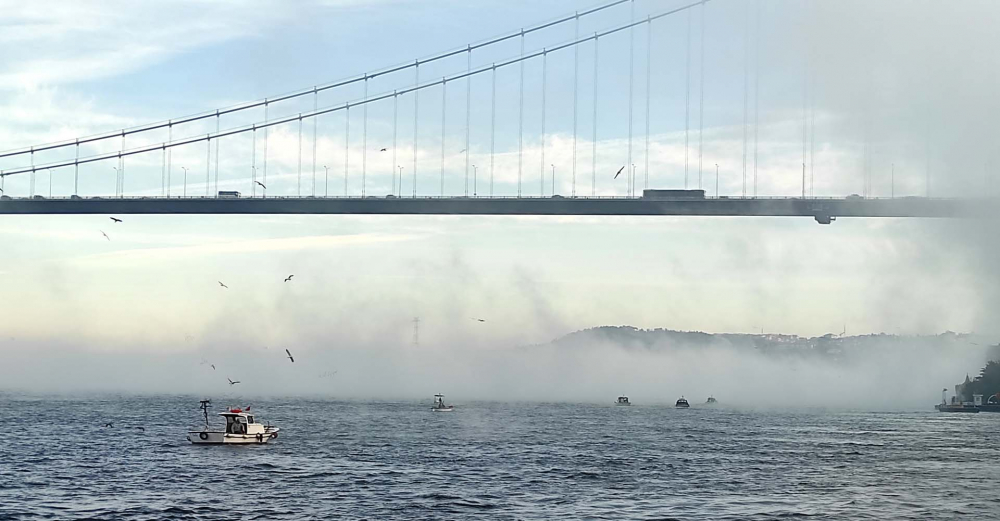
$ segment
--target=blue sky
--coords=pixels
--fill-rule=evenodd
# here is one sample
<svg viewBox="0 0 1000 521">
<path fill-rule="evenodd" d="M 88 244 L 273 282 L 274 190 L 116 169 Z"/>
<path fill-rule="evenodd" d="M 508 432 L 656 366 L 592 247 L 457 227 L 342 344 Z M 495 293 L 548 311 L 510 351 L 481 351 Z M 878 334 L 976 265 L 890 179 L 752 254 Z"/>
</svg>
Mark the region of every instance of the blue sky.
<svg viewBox="0 0 1000 521">
<path fill-rule="evenodd" d="M 540 342 L 574 329 L 604 324 L 728 331 L 766 330 L 815 335 L 833 331 L 923 333 L 996 329 L 997 282 L 991 226 L 961 221 L 841 220 L 830 226 L 792 219 L 366 217 L 290 216 L 198 217 L 128 216 L 121 225 L 100 216 L 0 218 L 0 274 L 5 279 L 0 327 L 34 346 L 78 345 L 91 350 L 194 351 L 219 343 L 295 342 L 311 350 L 333 342 L 354 346 L 407 344 L 413 316 L 422 316 L 428 345 L 498 347 Z M 803 86 L 809 77 L 813 95 L 806 98 L 815 131 L 807 142 L 818 196 L 862 194 L 866 135 L 874 196 L 888 196 L 888 168 L 897 168 L 896 195 L 922 195 L 928 160 L 933 168 L 935 195 L 988 194 L 988 166 L 996 160 L 997 65 L 994 3 L 760 2 L 760 30 L 755 2 L 714 1 L 707 4 L 704 147 L 706 176 L 721 164 L 721 194 L 737 195 L 742 190 L 744 74 L 743 29 L 749 27 L 750 136 L 758 72 L 760 195 L 796 195 L 801 189 Z M 459 1 L 144 2 L 0 2 L 0 149 L 12 149 L 201 112 L 357 75 L 512 31 L 595 5 L 589 2 Z M 680 15 L 654 25 L 650 100 L 650 176 L 653 187 L 683 187 L 686 16 Z M 539 174 L 556 165 L 556 192 L 569 194 L 572 165 L 572 50 L 548 61 L 545 162 L 541 163 L 540 62 L 525 65 L 524 193 L 537 195 Z M 597 193 L 623 196 L 625 185 L 610 178 L 627 157 L 628 35 L 601 42 Z M 392 137 L 391 102 L 369 110 L 367 152 L 362 151 L 361 110 L 352 110 L 348 193 L 360 194 L 360 157 L 367 155 L 368 193 L 388 194 L 393 167 L 389 154 L 378 152 Z M 518 69 L 497 76 L 496 194 L 516 194 Z M 436 196 L 440 173 L 440 89 L 421 94 L 418 193 Z M 464 189 L 465 84 L 459 81 L 447 103 L 445 192 L 458 196 Z M 297 127 L 290 125 L 269 132 L 269 195 L 297 194 Z M 580 53 L 578 176 L 589 193 L 594 46 L 585 44 Z M 330 166 L 330 195 L 343 194 L 344 120 L 340 114 L 320 120 L 318 166 Z M 473 80 L 470 162 L 484 175 L 489 159 L 489 79 Z M 642 180 L 645 160 L 645 29 L 635 31 L 633 161 Z M 250 139 L 223 141 L 219 188 L 249 192 Z M 696 184 L 700 13 L 693 17 L 688 164 L 691 186 Z M 181 166 L 189 169 L 189 191 L 204 194 L 206 149 L 201 145 L 172 153 L 172 194 L 183 190 Z M 127 160 L 127 194 L 159 195 L 161 156 Z M 413 99 L 400 99 L 397 164 L 404 167 L 403 193 L 411 191 Z M 108 195 L 115 184 L 111 164 L 81 167 L 81 194 Z M 618 25 L 630 19 L 628 5 L 581 24 L 581 34 Z M 572 39 L 571 24 L 548 36 L 527 39 L 528 51 Z M 519 54 L 515 43 L 473 55 L 474 66 Z M 684 4 L 672 1 L 635 0 L 637 18 Z M 422 70 L 425 79 L 465 70 L 463 57 Z M 412 71 L 372 83 L 372 93 L 411 85 Z M 71 168 L 54 173 L 53 196 L 66 195 L 72 190 Z M 356 89 L 320 96 L 321 107 L 361 98 Z M 310 109 L 310 101 L 274 107 L 271 117 Z M 224 120 L 223 127 L 263 120 L 261 111 Z M 27 175 L 4 185 L 14 195 L 27 193 Z M 304 173 L 312 177 L 307 123 Z M 187 136 L 214 130 L 214 125 L 177 130 Z M 39 173 L 35 187 L 47 196 L 47 173 Z M 128 145 L 164 141 L 162 133 Z M 19 160 L 1 160 L 0 169 L 23 165 Z M 491 317 L 479 330 L 470 316 Z M 297 273 L 294 284 L 277 283 L 288 273 Z"/>
</svg>

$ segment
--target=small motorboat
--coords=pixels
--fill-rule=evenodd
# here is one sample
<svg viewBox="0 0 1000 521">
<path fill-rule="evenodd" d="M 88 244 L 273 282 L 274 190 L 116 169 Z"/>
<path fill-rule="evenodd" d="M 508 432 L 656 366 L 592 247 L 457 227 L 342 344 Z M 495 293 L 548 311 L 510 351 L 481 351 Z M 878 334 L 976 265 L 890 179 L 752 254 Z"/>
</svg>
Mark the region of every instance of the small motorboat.
<svg viewBox="0 0 1000 521">
<path fill-rule="evenodd" d="M 208 407 L 211 402 L 203 399 L 200 404 L 204 414 L 205 424 L 203 429 L 189 431 L 187 438 L 193 444 L 205 444 L 209 445 L 228 444 L 265 444 L 278 437 L 279 427 L 257 423 L 254 414 L 250 412 L 249 407 L 245 410 L 238 408 L 232 408 L 218 414 L 226 420 L 225 430 L 211 430 L 208 419 Z"/>
<path fill-rule="evenodd" d="M 714 405 L 718 403 L 718 402 L 714 397 L 710 396 L 706 401 L 706 404 L 709 405 Z"/>
<path fill-rule="evenodd" d="M 630 402 L 628 397 L 626 396 L 619 396 L 616 402 L 616 406 L 631 406 L 631 402 Z"/>
<path fill-rule="evenodd" d="M 434 412 L 451 412 L 454 410 L 454 406 L 450 404 L 446 405 L 443 400 L 444 394 L 434 394 L 435 399 L 434 404 L 431 409 Z"/>
<path fill-rule="evenodd" d="M 682 396 L 682 397 L 678 399 L 675 403 L 675 407 L 678 408 L 689 408 L 690 406 L 689 402 Z"/>
</svg>

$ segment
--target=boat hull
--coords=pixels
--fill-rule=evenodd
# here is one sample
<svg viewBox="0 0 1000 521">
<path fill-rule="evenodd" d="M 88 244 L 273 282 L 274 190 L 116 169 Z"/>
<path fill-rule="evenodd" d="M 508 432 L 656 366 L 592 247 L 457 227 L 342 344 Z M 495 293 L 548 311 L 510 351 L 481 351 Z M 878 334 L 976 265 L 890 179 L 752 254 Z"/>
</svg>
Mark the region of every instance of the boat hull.
<svg viewBox="0 0 1000 521">
<path fill-rule="evenodd" d="M 274 428 L 258 434 L 232 434 L 219 431 L 189 431 L 188 437 L 188 441 L 197 445 L 222 445 L 226 444 L 243 445 L 257 445 L 266 444 L 278 438 L 278 429 Z"/>
<path fill-rule="evenodd" d="M 976 413 L 980 412 L 980 408 L 975 406 L 955 405 L 945 405 L 939 404 L 934 407 L 940 412 L 959 413 Z"/>
<path fill-rule="evenodd" d="M 432 406 L 431 410 L 434 412 L 453 412 L 454 408 L 455 407 L 449 407 L 433 408 Z"/>
</svg>

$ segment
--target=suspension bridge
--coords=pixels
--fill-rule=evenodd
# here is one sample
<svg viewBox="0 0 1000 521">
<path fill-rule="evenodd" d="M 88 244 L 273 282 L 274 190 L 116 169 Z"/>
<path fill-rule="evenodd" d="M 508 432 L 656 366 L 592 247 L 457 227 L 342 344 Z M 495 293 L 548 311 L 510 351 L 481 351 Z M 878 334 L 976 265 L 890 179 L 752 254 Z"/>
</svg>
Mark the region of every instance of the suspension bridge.
<svg viewBox="0 0 1000 521">
<path fill-rule="evenodd" d="M 930 198 L 930 174 L 923 196 L 895 197 L 895 176 L 890 197 L 873 198 L 870 174 L 866 172 L 861 196 L 817 197 L 811 154 L 806 151 L 808 124 L 803 111 L 801 172 L 796 172 L 797 193 L 780 197 L 758 196 L 756 125 L 751 152 L 748 136 L 749 75 L 744 71 L 744 103 L 742 191 L 720 195 L 718 163 L 709 171 L 704 151 L 705 33 L 711 23 L 710 0 L 703 0 L 635 16 L 635 0 L 616 0 L 583 11 L 441 53 L 286 94 L 150 124 L 56 142 L 17 148 L 0 153 L 0 214 L 388 214 L 803 216 L 827 224 L 839 217 L 963 217 L 989 213 L 988 201 Z M 664 165 L 651 164 L 651 147 L 658 144 L 650 129 L 655 70 L 653 37 L 663 23 L 679 19 L 685 35 L 684 74 L 683 186 L 654 186 Z M 602 104 L 601 64 L 628 60 L 627 107 L 610 118 L 628 122 L 624 135 L 598 137 Z M 552 104 L 555 60 L 572 63 L 572 108 L 561 116 L 567 127 L 561 141 L 545 130 L 556 117 Z M 517 102 L 500 108 L 501 117 L 516 114 L 516 141 L 511 128 L 498 125 L 498 76 L 516 70 Z M 546 32 L 572 28 L 573 38 L 538 48 L 528 48 L 526 41 Z M 507 58 L 478 64 L 475 57 L 515 43 L 521 52 Z M 347 89 L 362 89 L 361 98 L 321 105 L 321 96 L 349 96 Z M 452 67 L 447 74 L 424 80 L 421 72 L 441 63 Z M 628 9 L 628 22 L 602 25 L 602 16 Z M 428 99 L 441 118 L 429 129 L 426 107 Z M 527 117 L 541 126 L 525 139 Z M 341 116 L 343 128 L 331 131 L 330 118 Z M 449 109 L 465 122 L 449 127 Z M 473 113 L 483 130 L 472 140 Z M 600 29 L 582 34 L 581 23 L 588 23 Z M 748 28 L 742 52 L 749 61 Z M 692 82 L 698 86 L 698 101 L 691 100 Z M 498 151 L 497 137 L 513 144 Z M 581 55 L 585 55 L 591 71 L 581 69 Z M 698 129 L 691 129 L 692 112 L 697 112 Z M 698 80 L 692 80 L 692 62 L 697 62 Z M 533 107 L 526 113 L 526 98 L 531 94 Z M 644 110 L 644 129 L 635 124 Z M 527 63 L 539 74 L 525 72 Z M 250 117 L 251 124 L 233 124 Z M 377 81 L 381 91 L 370 93 Z M 636 84 L 645 85 L 637 97 Z"/>
</svg>

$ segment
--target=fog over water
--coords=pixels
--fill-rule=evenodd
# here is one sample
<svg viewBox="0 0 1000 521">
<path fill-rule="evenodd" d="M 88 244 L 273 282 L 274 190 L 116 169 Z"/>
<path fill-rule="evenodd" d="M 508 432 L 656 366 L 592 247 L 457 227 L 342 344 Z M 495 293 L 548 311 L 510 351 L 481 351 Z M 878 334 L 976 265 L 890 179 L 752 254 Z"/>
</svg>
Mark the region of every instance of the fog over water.
<svg viewBox="0 0 1000 521">
<path fill-rule="evenodd" d="M 698 403 L 711 394 L 728 404 L 863 407 L 924 407 L 984 363 L 985 347 L 1000 337 L 1000 241 L 996 216 L 980 220 L 842 219 L 826 227 L 807 219 L 188 216 L 131 216 L 112 226 L 104 216 L 0 218 L 0 389 L 48 392 L 187 393 L 212 396 L 307 395 L 355 398 L 423 398 L 440 391 L 457 400 L 547 400 L 604 402 L 623 392 L 639 403 L 669 403 L 682 394 Z M 994 197 L 998 194 L 998 70 L 997 2 L 711 2 L 707 5 L 704 171 L 722 163 L 721 194 L 740 194 L 742 164 L 760 170 L 760 195 L 798 195 L 804 150 L 818 197 L 862 193 L 868 175 L 872 195 Z M 255 12 L 209 42 L 136 29 L 158 53 L 151 62 L 117 55 L 119 37 L 96 6 L 88 32 L 65 20 L 73 10 L 25 8 L 12 14 L 12 26 L 47 19 L 55 30 L 17 36 L 28 42 L 0 59 L 0 149 L 29 145 L 205 110 L 231 96 L 250 99 L 370 67 L 403 61 L 580 9 L 574 2 L 449 5 L 447 15 L 423 4 L 315 5 L 280 13 L 280 25 L 260 24 Z M 608 324 L 722 333 L 784 333 L 807 336 L 887 334 L 845 359 L 778 357 L 727 345 L 641 349 L 608 338 L 549 343 L 571 332 Z M 654 187 L 682 187 L 685 156 L 693 177 L 695 148 L 684 149 L 684 16 L 664 20 L 651 38 L 660 68 L 653 72 L 651 172 Z M 602 43 L 601 126 L 595 170 L 612 173 L 626 160 L 624 68 L 625 34 Z M 559 168 L 558 192 L 569 194 L 571 62 L 552 58 L 546 158 Z M 274 129 L 271 139 L 272 194 L 291 194 L 299 144 L 292 129 Z M 517 175 L 516 120 L 503 116 L 498 124 L 497 194 L 511 195 Z M 400 158 L 419 153 L 421 175 L 438 175 L 437 108 L 429 94 L 421 106 L 434 137 L 400 144 Z M 122 25 L 188 28 L 185 10 L 150 5 L 120 13 Z M 249 144 L 244 140 L 224 146 L 222 181 L 245 190 Z M 156 157 L 130 162 L 129 191 L 159 194 L 160 161 Z M 340 122 L 323 121 L 319 163 L 342 166 Z M 487 165 L 485 100 L 474 97 L 472 163 Z M 759 153 L 744 162 L 745 104 L 759 95 Z M 538 120 L 527 124 L 524 156 L 534 190 L 540 150 Z M 369 193 L 382 194 L 393 166 L 373 152 L 369 157 Z M 389 141 L 389 113 L 372 109 L 369 145 Z M 87 195 L 99 193 L 112 172 L 103 166 L 82 172 Z M 177 149 L 173 176 L 185 165 L 201 174 L 203 151 Z M 527 113 L 538 112 L 538 63 L 528 64 Z M 460 191 L 465 158 L 448 155 L 447 189 Z M 90 41 L 90 63 L 58 39 L 67 35 Z M 357 13 L 377 16 L 394 31 L 361 31 Z M 623 186 L 604 174 L 597 182 L 599 195 L 622 195 Z M 582 28 L 585 33 L 625 22 L 622 10 Z M 174 74 L 178 56 L 212 56 L 189 66 L 190 77 Z M 639 16 L 680 3 L 636 2 Z M 568 40 L 564 32 L 531 41 L 528 49 Z M 427 77 L 464 70 L 465 60 L 425 72 Z M 237 15 L 215 7 L 204 15 L 220 24 Z M 235 79 L 216 74 L 214 60 L 230 60 Z M 55 173 L 55 193 L 69 193 L 71 177 Z M 968 341 L 931 337 L 946 330 L 972 334 Z M 5 185 L 15 196 L 27 190 L 23 175 Z M 349 90 L 323 100 L 324 106 L 360 96 Z M 502 94 L 516 92 L 514 75 L 499 78 Z M 475 59 L 509 58 L 519 51 L 506 48 Z M 328 38 L 345 38 L 368 51 L 359 54 Z M 448 132 L 463 130 L 458 112 L 449 115 Z M 580 151 L 589 150 L 589 127 L 581 129 Z M 303 30 L 303 41 L 286 41 L 289 28 Z M 419 345 L 413 342 L 413 318 L 420 317 Z M 581 180 L 591 160 L 580 153 Z M 644 56 L 644 34 L 639 32 L 637 56 Z M 282 357 L 286 347 L 297 356 L 294 365 Z M 315 29 L 320 14 L 334 23 Z M 433 27 L 418 39 L 407 31 Z M 22 166 L 15 157 L 0 167 Z"/>
</svg>

